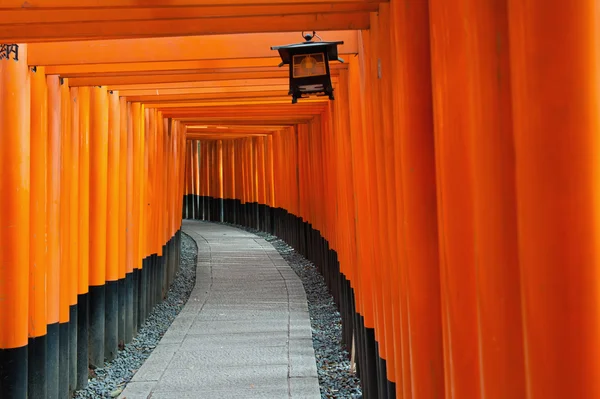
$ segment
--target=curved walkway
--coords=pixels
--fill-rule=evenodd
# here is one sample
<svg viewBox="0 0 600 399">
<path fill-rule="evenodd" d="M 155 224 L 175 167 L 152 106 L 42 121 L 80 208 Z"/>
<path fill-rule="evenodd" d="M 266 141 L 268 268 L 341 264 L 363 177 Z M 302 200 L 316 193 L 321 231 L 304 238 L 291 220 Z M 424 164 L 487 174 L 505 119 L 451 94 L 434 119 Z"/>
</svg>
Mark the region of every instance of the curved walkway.
<svg viewBox="0 0 600 399">
<path fill-rule="evenodd" d="M 199 248 L 196 285 L 187 303 L 151 355 L 137 372 L 120 397 L 129 399 L 204 398 L 216 399 L 223 398 L 295 398 L 320 398 L 320 394 L 306 296 L 300 279 L 268 241 L 236 228 L 204 222 L 183 221 L 183 231 L 195 240 Z"/>
</svg>

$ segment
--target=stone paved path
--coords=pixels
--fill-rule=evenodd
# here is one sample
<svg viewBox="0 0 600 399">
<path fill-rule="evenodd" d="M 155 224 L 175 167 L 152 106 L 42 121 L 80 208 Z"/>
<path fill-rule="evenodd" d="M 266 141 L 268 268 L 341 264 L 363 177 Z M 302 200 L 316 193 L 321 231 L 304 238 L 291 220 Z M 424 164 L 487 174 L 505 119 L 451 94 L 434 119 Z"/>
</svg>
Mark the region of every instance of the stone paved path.
<svg viewBox="0 0 600 399">
<path fill-rule="evenodd" d="M 272 246 L 262 238 L 235 228 L 203 222 L 184 221 L 182 230 L 195 239 L 199 249 L 196 285 L 187 303 L 151 355 L 137 372 L 120 397 L 130 399 L 202 398 L 217 399 L 222 398 L 317 399 L 320 395 L 306 296 L 300 279 Z"/>
</svg>

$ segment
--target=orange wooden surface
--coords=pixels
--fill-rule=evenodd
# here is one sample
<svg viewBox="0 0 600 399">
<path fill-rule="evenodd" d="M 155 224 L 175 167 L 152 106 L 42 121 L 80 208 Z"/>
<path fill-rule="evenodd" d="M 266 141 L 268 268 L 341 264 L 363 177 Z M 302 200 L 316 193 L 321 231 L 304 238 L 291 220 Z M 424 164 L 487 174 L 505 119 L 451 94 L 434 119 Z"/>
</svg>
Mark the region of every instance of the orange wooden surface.
<svg viewBox="0 0 600 399">
<path fill-rule="evenodd" d="M 429 19 L 427 2 L 414 2 L 407 8 L 393 1 L 390 5 L 391 24 L 396 27 L 391 33 L 396 62 L 391 66 L 393 85 L 396 89 L 393 98 L 394 135 L 396 179 L 396 189 L 401 191 L 402 195 L 397 197 L 398 212 L 402 212 L 402 220 L 398 221 L 399 239 L 404 242 L 406 252 L 401 271 L 405 283 L 407 311 L 404 317 L 408 324 L 410 362 L 410 392 L 413 398 L 436 398 L 445 397 L 444 388 L 438 242 L 434 145 L 429 42 Z"/>
<path fill-rule="evenodd" d="M 120 150 L 121 138 L 121 117 L 120 113 L 121 109 L 118 92 L 108 92 L 108 137 L 107 160 L 107 199 L 106 256 L 106 281 L 117 281 L 120 277 L 120 267 L 119 244 L 120 240 L 119 227 L 120 210 L 119 206 L 120 194 L 120 164 L 121 154 Z"/>
<path fill-rule="evenodd" d="M 39 7 L 24 9 L 20 5 L 13 8 L 9 7 L 3 11 L 5 18 L 0 24 L 4 25 L 34 23 L 74 23 L 82 20 L 105 21 L 121 21 L 174 20 L 194 18 L 210 18 L 244 16 L 269 16 L 287 14 L 323 13 L 357 11 L 375 11 L 377 7 L 377 2 L 353 1 L 346 2 L 294 3 L 271 5 L 245 5 L 232 8 L 230 4 L 223 5 L 216 2 L 211 5 L 201 5 L 187 4 L 183 7 L 168 3 L 158 4 L 154 6 L 143 6 L 123 7 L 115 5 L 111 7 L 95 8 L 91 14 L 87 7 L 96 5 L 78 3 L 75 8 L 55 9 L 52 4 L 47 2 L 41 3 Z"/>
<path fill-rule="evenodd" d="M 79 257 L 80 245 L 73 245 L 73 241 L 77 242 L 81 237 L 79 229 L 80 225 L 79 201 L 80 195 L 80 134 L 80 109 L 79 88 L 71 88 L 69 94 L 69 102 L 71 110 L 70 127 L 70 137 L 71 163 L 69 166 L 70 171 L 69 204 L 69 230 L 72 240 L 69 250 L 69 261 L 72 272 L 69 284 L 69 306 L 76 305 L 78 301 L 79 288 L 83 285 L 88 286 L 87 275 L 82 276 L 80 270 Z M 81 278 L 85 278 L 84 282 Z"/>
<path fill-rule="evenodd" d="M 119 102 L 120 113 L 119 134 L 119 180 L 118 184 L 119 190 L 118 205 L 119 209 L 118 224 L 118 261 L 119 279 L 125 278 L 127 273 L 132 273 L 133 267 L 129 267 L 129 254 L 132 248 L 128 246 L 128 215 L 130 215 L 130 191 L 131 183 L 128 184 L 129 160 L 129 148 L 128 141 L 129 137 L 128 120 L 128 105 L 125 97 L 120 97 Z"/>
<path fill-rule="evenodd" d="M 90 286 L 99 286 L 104 285 L 106 278 L 107 246 L 107 218 L 108 182 L 109 118 L 108 95 L 105 87 L 92 87 L 90 91 L 90 166 L 90 187 L 90 245 L 89 282 Z"/>
<path fill-rule="evenodd" d="M 30 231 L 30 82 L 27 64 L 27 45 L 20 45 L 19 50 L 20 61 L 0 62 L 0 125 L 3 129 L 0 135 L 0 155 L 5 165 L 2 169 L 2 178 L 0 182 L 0 207 L 2 214 L 0 225 L 0 240 L 2 244 L 0 258 L 2 274 L 0 284 L 0 295 L 3 299 L 3 304 L 0 308 L 0 344 L 0 348 L 15 348 L 27 345 L 28 329 L 28 314 L 22 309 L 28 309 L 29 285 Z"/>
<path fill-rule="evenodd" d="M 79 229 L 78 233 L 79 241 L 79 269 L 78 273 L 79 277 L 78 295 L 82 295 L 89 292 L 90 266 L 90 177 L 90 109 L 91 92 L 89 87 L 80 87 L 78 91 L 79 115 L 79 212 Z"/>
<path fill-rule="evenodd" d="M 30 222 L 29 290 L 28 327 L 29 337 L 37 337 L 45 335 L 47 319 L 46 302 L 46 280 L 48 256 L 48 241 L 46 211 L 47 197 L 47 171 L 48 113 L 48 98 L 45 69 L 41 67 L 36 69 L 30 68 L 29 77 L 31 87 L 30 102 L 30 141 L 36 144 L 30 147 Z"/>
<path fill-rule="evenodd" d="M 72 116 L 71 97 L 67 79 L 60 79 L 60 98 L 61 106 L 60 110 L 61 158 L 60 162 L 61 166 L 60 191 L 60 221 L 59 225 L 60 245 L 60 284 L 59 323 L 65 323 L 70 321 L 70 307 L 73 298 L 72 291 L 77 280 L 77 265 L 72 262 L 71 254 L 72 239 L 76 238 L 71 236 L 71 214 L 70 202 L 71 184 L 73 178 L 71 165 L 73 161 L 73 144 L 71 141 Z"/>
<path fill-rule="evenodd" d="M 47 324 L 54 324 L 59 322 L 60 282 L 60 269 L 61 265 L 60 248 L 60 202 L 62 136 L 61 135 L 61 101 L 59 76 L 49 74 L 47 78 L 48 92 L 48 136 L 47 207 L 46 215 L 48 236 L 48 256 L 46 290 L 47 296 Z"/>
<path fill-rule="evenodd" d="M 565 3 L 561 5 L 534 0 L 525 3 L 509 0 L 508 5 L 514 148 L 516 169 L 516 194 L 519 262 L 520 262 L 526 381 L 528 398 L 569 397 L 600 397 L 598 323 L 598 135 L 598 34 L 597 3 L 589 0 Z"/>
<path fill-rule="evenodd" d="M 84 64 L 174 61 L 212 59 L 253 58 L 277 57 L 277 53 L 271 50 L 270 46 L 297 42 L 302 39 L 297 31 L 291 33 L 275 33 L 236 35 L 216 35 L 163 38 L 138 39 L 59 42 L 31 44 L 30 48 L 29 63 L 44 66 Z M 355 31 L 332 31 L 327 33 L 327 37 L 344 41 L 344 45 L 340 47 L 340 54 L 352 54 L 357 52 L 357 37 Z M 210 52 L 198 52 L 199 48 L 210 49 Z M 278 61 L 272 66 L 277 67 Z"/>
<path fill-rule="evenodd" d="M 141 103 L 132 103 L 129 116 L 131 122 L 132 150 L 129 150 L 132 164 L 132 171 L 131 180 L 128 176 L 128 181 L 132 180 L 132 192 L 131 196 L 132 206 L 131 205 L 132 212 L 131 221 L 132 229 L 132 233 L 130 237 L 131 243 L 127 243 L 133 248 L 133 252 L 130 266 L 137 269 L 141 268 L 140 236 L 140 225 L 142 201 L 141 195 L 142 173 L 142 169 L 140 163 L 140 159 L 142 155 L 143 142 L 141 120 Z"/>
</svg>

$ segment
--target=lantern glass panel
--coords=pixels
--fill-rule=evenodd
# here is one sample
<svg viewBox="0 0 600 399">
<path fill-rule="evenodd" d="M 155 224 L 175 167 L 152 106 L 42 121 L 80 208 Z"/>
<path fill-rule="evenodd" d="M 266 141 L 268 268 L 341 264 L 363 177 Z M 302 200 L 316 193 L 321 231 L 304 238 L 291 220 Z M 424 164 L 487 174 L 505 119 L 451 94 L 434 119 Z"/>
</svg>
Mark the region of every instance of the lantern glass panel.
<svg viewBox="0 0 600 399">
<path fill-rule="evenodd" d="M 323 76 L 327 74 L 327 71 L 325 61 L 325 53 L 315 53 L 313 54 L 309 54 L 293 55 L 293 78 L 302 78 L 316 76 Z"/>
</svg>

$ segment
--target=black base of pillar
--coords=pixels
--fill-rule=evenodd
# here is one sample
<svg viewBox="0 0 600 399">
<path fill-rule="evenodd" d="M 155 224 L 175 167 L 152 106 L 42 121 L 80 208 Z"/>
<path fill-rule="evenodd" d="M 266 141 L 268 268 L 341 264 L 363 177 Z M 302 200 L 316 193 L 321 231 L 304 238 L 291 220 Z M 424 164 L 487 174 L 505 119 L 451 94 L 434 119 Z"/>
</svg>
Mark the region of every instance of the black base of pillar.
<svg viewBox="0 0 600 399">
<path fill-rule="evenodd" d="M 165 300 L 169 287 L 167 284 L 167 266 L 169 254 L 169 247 L 167 242 L 164 246 L 163 244 L 162 253 L 163 254 L 160 258 L 159 274 L 160 278 L 159 295 L 161 302 Z"/>
<path fill-rule="evenodd" d="M 396 385 L 395 383 L 388 380 L 387 383 L 387 387 L 388 399 L 396 399 Z"/>
<path fill-rule="evenodd" d="M 78 295 L 77 314 L 77 374 L 76 389 L 79 390 L 87 387 L 89 372 L 88 374 L 89 356 L 88 352 L 89 344 L 89 297 L 88 293 Z"/>
<path fill-rule="evenodd" d="M 105 324 L 106 289 L 104 285 L 99 286 L 89 286 L 89 301 L 90 309 L 89 318 L 90 322 L 89 327 L 89 364 L 92 369 L 103 367 L 105 352 L 104 346 Z"/>
<path fill-rule="evenodd" d="M 105 286 L 105 320 L 104 343 L 104 357 L 105 361 L 109 362 L 115 359 L 118 353 L 118 327 L 119 311 L 118 302 L 119 298 L 118 291 L 119 285 L 118 281 L 106 281 Z"/>
<path fill-rule="evenodd" d="M 46 350 L 47 360 L 46 372 L 47 388 L 47 395 L 48 399 L 59 399 L 59 385 L 58 387 L 59 371 L 60 336 L 59 329 L 59 323 L 54 323 L 47 326 L 47 346 Z"/>
<path fill-rule="evenodd" d="M 47 359 L 47 337 L 45 335 L 33 338 L 29 338 L 28 343 L 28 394 L 30 398 L 36 398 L 45 399 L 47 396 L 47 384 L 46 375 Z"/>
<path fill-rule="evenodd" d="M 388 398 L 387 389 L 387 367 L 386 360 L 380 357 L 379 343 L 376 343 L 377 363 L 377 376 L 378 390 L 380 397 L 384 398 Z"/>
<path fill-rule="evenodd" d="M 78 308 L 77 304 L 70 305 L 69 332 L 69 393 L 72 394 L 76 390 L 77 380 L 77 344 L 78 338 L 77 334 L 78 324 Z"/>
<path fill-rule="evenodd" d="M 125 341 L 125 331 L 126 309 L 126 297 L 127 293 L 126 280 L 126 278 L 119 279 L 117 284 L 118 286 L 117 290 L 118 292 L 118 328 L 117 337 L 119 345 L 123 345 Z"/>
<path fill-rule="evenodd" d="M 375 334 L 373 328 L 365 328 L 365 350 L 366 354 L 365 359 L 366 363 L 364 369 L 364 371 L 368 374 L 366 391 L 367 393 L 367 398 L 380 398 L 378 386 L 377 363 L 378 354 L 377 356 Z"/>
<path fill-rule="evenodd" d="M 131 342 L 133 338 L 133 329 L 134 317 L 133 308 L 134 288 L 134 281 L 133 272 L 126 274 L 125 280 L 125 332 L 124 343 L 127 344 Z"/>
<path fill-rule="evenodd" d="M 67 398 L 69 395 L 69 382 L 70 372 L 69 368 L 70 350 L 70 322 L 59 323 L 59 346 L 60 350 L 59 357 L 59 377 L 58 381 L 59 389 L 59 398 Z"/>
<path fill-rule="evenodd" d="M 138 292 L 139 296 L 138 324 L 138 329 L 142 327 L 146 319 L 147 299 L 148 273 L 148 258 L 144 258 L 142 261 L 142 268 L 140 269 L 139 290 Z"/>
<path fill-rule="evenodd" d="M 28 346 L 8 349 L 0 349 L 0 392 L 4 397 L 18 399 L 27 399 L 28 369 Z"/>
<path fill-rule="evenodd" d="M 148 316 L 152 311 L 153 307 L 153 297 L 152 292 L 153 294 L 154 278 L 154 256 L 150 255 L 147 259 L 147 275 L 146 298 L 146 315 L 145 320 Z"/>
<path fill-rule="evenodd" d="M 132 336 L 137 335 L 140 326 L 139 321 L 140 317 L 139 312 L 139 294 L 140 280 L 141 274 L 140 269 L 134 268 L 132 275 L 132 282 L 133 288 L 132 293 Z"/>
</svg>

